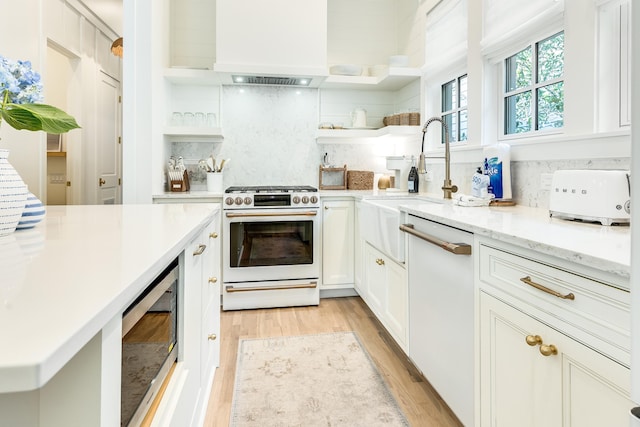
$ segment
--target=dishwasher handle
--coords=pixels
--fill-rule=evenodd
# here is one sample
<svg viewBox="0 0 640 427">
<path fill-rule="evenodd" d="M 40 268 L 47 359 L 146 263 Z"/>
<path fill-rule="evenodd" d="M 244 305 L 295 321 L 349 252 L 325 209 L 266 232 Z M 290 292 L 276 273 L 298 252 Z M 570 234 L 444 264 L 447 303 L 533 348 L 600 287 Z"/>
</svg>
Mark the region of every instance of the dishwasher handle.
<svg viewBox="0 0 640 427">
<path fill-rule="evenodd" d="M 399 227 L 400 230 L 407 233 L 440 247 L 445 250 L 457 255 L 471 255 L 471 245 L 464 243 L 455 243 L 444 241 L 435 237 L 431 236 L 415 230 L 413 224 L 401 224 Z"/>
</svg>

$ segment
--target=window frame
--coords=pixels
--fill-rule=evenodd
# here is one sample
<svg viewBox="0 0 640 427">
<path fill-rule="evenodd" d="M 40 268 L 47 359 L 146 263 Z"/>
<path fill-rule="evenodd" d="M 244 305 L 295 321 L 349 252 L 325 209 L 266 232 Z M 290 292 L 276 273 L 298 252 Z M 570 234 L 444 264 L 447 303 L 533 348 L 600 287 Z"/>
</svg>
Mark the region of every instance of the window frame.
<svg viewBox="0 0 640 427">
<path fill-rule="evenodd" d="M 440 110 L 439 115 L 442 120 L 445 121 L 445 116 L 454 114 L 456 118 L 456 139 L 449 139 L 449 144 L 464 144 L 469 140 L 468 131 L 468 73 L 464 72 L 463 74 L 459 74 L 455 77 L 440 84 Z M 455 106 L 448 110 L 444 110 L 444 98 L 445 86 L 455 81 L 456 87 L 456 98 Z M 461 133 L 460 123 L 461 125 L 460 114 L 464 111 L 467 115 L 467 126 L 465 134 L 466 138 L 464 139 L 460 139 Z M 466 102 L 463 108 L 461 105 L 461 85 L 460 83 L 462 79 L 466 80 L 465 90 L 466 92 Z M 444 144 L 444 127 L 441 133 L 441 144 Z M 451 134 L 452 129 L 449 130 Z"/>
<path fill-rule="evenodd" d="M 565 33 L 565 28 L 554 28 L 544 33 L 530 37 L 528 41 L 509 51 L 496 65 L 499 69 L 498 76 L 498 93 L 497 136 L 500 141 L 529 138 L 564 133 L 566 107 L 563 111 L 563 126 L 540 129 L 536 129 L 538 116 L 538 90 L 542 88 L 562 82 L 564 84 L 566 80 L 566 65 L 563 59 L 563 71 L 561 77 L 547 80 L 543 82 L 538 82 L 538 45 L 552 38 L 561 33 Z M 531 92 L 531 130 L 526 132 L 514 133 L 506 133 L 507 124 L 506 109 L 506 103 L 508 98 L 526 92 Z M 510 91 L 506 91 L 507 83 L 506 61 L 529 47 L 532 53 L 532 80 L 530 85 Z M 566 38 L 563 50 L 563 57 L 566 53 Z"/>
</svg>

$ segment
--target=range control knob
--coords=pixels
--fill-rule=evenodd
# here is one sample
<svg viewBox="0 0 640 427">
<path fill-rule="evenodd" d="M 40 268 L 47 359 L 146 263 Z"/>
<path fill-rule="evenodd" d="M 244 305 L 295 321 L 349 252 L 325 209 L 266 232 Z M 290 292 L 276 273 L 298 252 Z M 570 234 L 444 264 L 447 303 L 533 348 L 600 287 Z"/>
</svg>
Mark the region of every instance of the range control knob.
<svg viewBox="0 0 640 427">
<path fill-rule="evenodd" d="M 309 203 L 309 197 L 307 196 L 303 196 L 302 199 L 302 203 L 305 204 Z"/>
<path fill-rule="evenodd" d="M 300 203 L 300 197 L 298 196 L 294 196 L 293 199 L 293 203 L 296 204 Z"/>
<path fill-rule="evenodd" d="M 318 202 L 318 200 L 317 196 L 311 196 L 310 200 L 312 204 L 313 203 L 314 204 Z"/>
<path fill-rule="evenodd" d="M 232 205 L 234 203 L 234 199 L 232 197 L 228 197 L 225 199 L 225 203 L 228 205 Z"/>
<path fill-rule="evenodd" d="M 250 197 L 245 197 L 244 199 L 244 203 L 247 205 L 251 205 L 252 203 L 252 198 Z"/>
<path fill-rule="evenodd" d="M 243 203 L 243 198 L 241 197 L 236 197 L 235 199 L 235 203 L 238 205 L 242 205 Z"/>
</svg>

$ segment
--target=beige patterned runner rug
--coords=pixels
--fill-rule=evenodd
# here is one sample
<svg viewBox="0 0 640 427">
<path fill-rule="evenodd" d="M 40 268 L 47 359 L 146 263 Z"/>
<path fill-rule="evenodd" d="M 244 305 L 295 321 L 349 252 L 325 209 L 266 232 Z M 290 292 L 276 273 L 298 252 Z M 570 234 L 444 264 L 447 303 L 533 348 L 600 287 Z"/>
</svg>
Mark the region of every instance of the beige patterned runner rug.
<svg viewBox="0 0 640 427">
<path fill-rule="evenodd" d="M 353 332 L 338 332 L 325 334 L 240 340 L 232 410 L 230 425 L 236 427 L 254 426 L 267 427 L 320 426 L 326 427 L 387 426 L 408 426 L 406 419 L 377 369 Z"/>
</svg>

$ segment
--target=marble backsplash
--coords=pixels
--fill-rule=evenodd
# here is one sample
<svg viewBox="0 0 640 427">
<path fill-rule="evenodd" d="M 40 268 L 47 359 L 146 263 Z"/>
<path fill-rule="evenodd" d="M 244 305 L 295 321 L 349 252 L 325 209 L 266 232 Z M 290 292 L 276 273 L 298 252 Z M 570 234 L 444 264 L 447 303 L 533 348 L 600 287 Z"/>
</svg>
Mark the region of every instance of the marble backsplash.
<svg viewBox="0 0 640 427">
<path fill-rule="evenodd" d="M 257 86 L 224 86 L 222 96 L 224 108 L 221 114 L 221 123 L 224 133 L 224 142 L 173 142 L 170 154 L 183 157 L 188 170 L 192 190 L 206 190 L 206 176 L 197 166 L 198 159 L 205 158 L 212 154 L 220 161 L 223 157 L 230 160 L 224 171 L 224 187 L 235 185 L 319 185 L 319 166 L 325 153 L 332 164 L 340 167 L 346 164 L 349 170 L 365 170 L 380 174 L 392 174 L 386 167 L 386 156 L 406 154 L 419 150 L 419 141 L 375 141 L 365 144 L 317 144 L 315 138 L 320 116 L 318 97 L 318 89 Z M 540 189 L 541 174 L 561 169 L 630 169 L 630 158 L 547 161 L 512 161 L 511 166 L 513 199 L 520 204 L 533 207 L 548 208 L 549 191 Z M 472 163 L 452 163 L 451 168 L 452 180 L 463 194 L 471 194 L 471 177 L 479 164 Z M 426 183 L 427 192 L 438 194 L 444 177 L 444 166 L 438 162 L 427 166 L 432 180 Z"/>
</svg>

